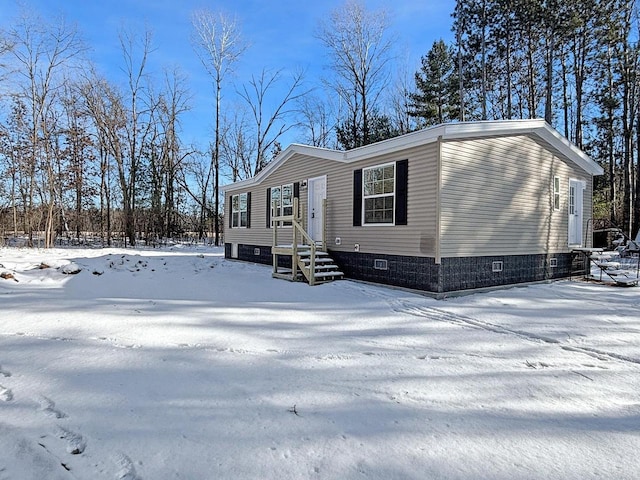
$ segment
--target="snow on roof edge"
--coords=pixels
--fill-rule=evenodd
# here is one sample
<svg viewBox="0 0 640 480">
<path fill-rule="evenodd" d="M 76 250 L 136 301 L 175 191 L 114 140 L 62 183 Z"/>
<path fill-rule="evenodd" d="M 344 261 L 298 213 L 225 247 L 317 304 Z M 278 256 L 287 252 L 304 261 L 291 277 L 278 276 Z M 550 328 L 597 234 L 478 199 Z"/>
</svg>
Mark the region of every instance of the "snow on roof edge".
<svg viewBox="0 0 640 480">
<path fill-rule="evenodd" d="M 307 155 L 322 159 L 346 163 L 350 163 L 370 157 L 430 143 L 441 137 L 445 139 L 458 139 L 499 135 L 528 134 L 534 134 L 553 147 L 582 169 L 593 175 L 601 175 L 605 172 L 597 163 L 542 119 L 515 119 L 513 120 L 490 120 L 442 124 L 350 150 L 342 151 L 295 143 L 290 145 L 254 177 L 226 185 L 226 189 L 232 190 L 260 183 L 263 178 L 267 176 L 282 163 L 295 154 Z"/>
</svg>

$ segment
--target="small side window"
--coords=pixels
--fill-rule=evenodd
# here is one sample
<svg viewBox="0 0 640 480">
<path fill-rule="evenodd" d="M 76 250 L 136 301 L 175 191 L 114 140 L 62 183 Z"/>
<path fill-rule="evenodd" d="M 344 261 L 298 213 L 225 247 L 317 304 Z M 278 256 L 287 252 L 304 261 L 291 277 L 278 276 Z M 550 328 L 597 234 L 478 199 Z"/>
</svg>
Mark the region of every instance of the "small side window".
<svg viewBox="0 0 640 480">
<path fill-rule="evenodd" d="M 556 176 L 554 178 L 554 184 L 553 186 L 554 190 L 553 194 L 554 210 L 560 210 L 560 177 Z"/>
</svg>

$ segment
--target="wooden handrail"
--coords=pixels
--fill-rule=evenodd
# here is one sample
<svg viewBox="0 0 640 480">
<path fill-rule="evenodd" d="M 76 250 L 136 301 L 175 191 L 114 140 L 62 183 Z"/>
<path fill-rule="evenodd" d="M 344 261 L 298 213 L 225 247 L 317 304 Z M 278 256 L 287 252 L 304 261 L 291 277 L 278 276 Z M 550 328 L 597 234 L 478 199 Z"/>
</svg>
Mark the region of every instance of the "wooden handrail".
<svg viewBox="0 0 640 480">
<path fill-rule="evenodd" d="M 310 249 L 310 261 L 308 281 L 312 287 L 315 283 L 315 265 L 316 245 L 314 240 L 309 236 L 301 222 L 302 218 L 298 213 L 299 202 L 298 198 L 293 198 L 293 215 L 288 215 L 270 216 L 273 223 L 273 243 L 272 247 L 278 247 L 278 230 L 280 222 L 291 222 L 292 232 L 292 279 L 297 278 L 298 264 L 298 234 L 304 245 L 309 245 Z M 272 213 L 277 212 L 279 207 L 278 200 L 272 201 Z M 275 274 L 277 271 L 277 255 L 273 255 L 273 268 Z"/>
<path fill-rule="evenodd" d="M 326 229 L 327 221 L 327 201 L 325 197 L 322 202 L 322 251 L 326 252 L 327 250 L 327 239 L 326 241 L 327 233 L 327 227 Z"/>
</svg>

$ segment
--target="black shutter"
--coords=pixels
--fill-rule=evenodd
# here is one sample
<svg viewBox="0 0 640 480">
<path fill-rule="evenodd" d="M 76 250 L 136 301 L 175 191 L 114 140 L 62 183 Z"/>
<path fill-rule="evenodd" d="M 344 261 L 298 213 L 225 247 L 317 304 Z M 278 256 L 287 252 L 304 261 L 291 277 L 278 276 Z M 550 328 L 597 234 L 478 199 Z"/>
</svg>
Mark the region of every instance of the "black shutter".
<svg viewBox="0 0 640 480">
<path fill-rule="evenodd" d="M 362 169 L 354 170 L 353 193 L 353 226 L 362 226 Z"/>
<path fill-rule="evenodd" d="M 233 197 L 231 194 L 229 197 L 229 202 L 228 206 L 227 213 L 229 217 L 229 228 L 232 228 L 233 226 L 233 213 L 232 209 L 233 201 L 232 202 Z"/>
<path fill-rule="evenodd" d="M 293 197 L 299 199 L 300 193 L 300 183 L 296 181 L 293 185 Z M 293 213 L 296 217 L 300 215 L 300 211 L 296 211 L 298 212 L 293 212 Z M 300 205 L 298 202 L 298 210 L 300 210 Z"/>
<path fill-rule="evenodd" d="M 250 229 L 251 223 L 251 192 L 247 192 L 247 222 L 246 227 Z"/>
<path fill-rule="evenodd" d="M 267 187 L 266 194 L 266 228 L 271 228 L 271 189 Z"/>
<path fill-rule="evenodd" d="M 407 225 L 407 208 L 408 204 L 407 200 L 408 186 L 408 160 L 402 160 L 397 162 L 396 163 L 396 183 L 395 206 L 395 225 Z"/>
</svg>

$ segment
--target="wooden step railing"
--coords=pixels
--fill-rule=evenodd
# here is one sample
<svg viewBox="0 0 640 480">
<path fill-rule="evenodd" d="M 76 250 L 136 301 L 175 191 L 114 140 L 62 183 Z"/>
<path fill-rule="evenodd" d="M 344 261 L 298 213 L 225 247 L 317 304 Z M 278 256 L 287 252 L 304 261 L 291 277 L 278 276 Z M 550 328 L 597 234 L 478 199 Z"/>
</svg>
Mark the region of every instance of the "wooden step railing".
<svg viewBox="0 0 640 480">
<path fill-rule="evenodd" d="M 273 213 L 283 210 L 277 199 L 272 202 L 272 214 L 271 218 L 273 235 L 272 242 L 273 268 L 272 277 L 297 281 L 299 273 L 303 275 L 312 287 L 316 282 L 316 253 L 318 249 L 316 242 L 305 229 L 303 223 L 303 216 L 299 214 L 299 198 L 293 198 L 292 215 L 273 215 Z M 291 271 L 284 273 L 279 270 L 278 259 L 279 255 L 291 256 Z M 321 251 L 325 251 L 326 245 L 326 199 L 323 203 L 323 217 Z M 300 262 L 299 249 L 310 250 L 310 264 L 308 268 L 303 268 Z M 280 244 L 281 230 L 285 228 L 289 230 L 290 225 L 291 244 Z"/>
</svg>

